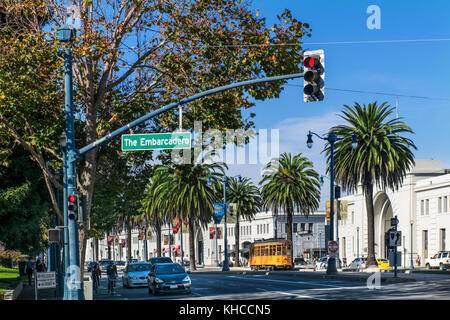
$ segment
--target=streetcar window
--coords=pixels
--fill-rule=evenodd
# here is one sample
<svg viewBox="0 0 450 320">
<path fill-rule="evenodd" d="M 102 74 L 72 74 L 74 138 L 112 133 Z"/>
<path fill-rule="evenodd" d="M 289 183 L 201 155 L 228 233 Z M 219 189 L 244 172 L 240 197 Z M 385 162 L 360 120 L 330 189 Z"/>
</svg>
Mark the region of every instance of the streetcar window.
<svg viewBox="0 0 450 320">
<path fill-rule="evenodd" d="M 274 256 L 275 254 L 274 246 L 272 244 L 270 247 L 270 256 Z"/>
<path fill-rule="evenodd" d="M 289 243 L 287 246 L 287 255 L 290 256 L 291 256 L 292 252 L 291 254 L 291 246 Z"/>
<path fill-rule="evenodd" d="M 286 255 L 286 245 L 283 245 L 282 248 L 282 255 Z"/>
<path fill-rule="evenodd" d="M 255 256 L 260 256 L 260 247 L 256 247 L 255 250 Z"/>
<path fill-rule="evenodd" d="M 281 256 L 281 250 L 282 246 L 281 245 L 277 245 L 277 255 L 280 256 Z"/>
</svg>

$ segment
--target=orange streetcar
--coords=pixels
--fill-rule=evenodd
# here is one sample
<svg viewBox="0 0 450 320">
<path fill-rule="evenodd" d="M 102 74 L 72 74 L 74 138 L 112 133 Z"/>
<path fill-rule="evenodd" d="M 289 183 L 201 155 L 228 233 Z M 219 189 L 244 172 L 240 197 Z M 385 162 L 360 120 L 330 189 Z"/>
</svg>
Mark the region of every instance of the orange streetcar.
<svg viewBox="0 0 450 320">
<path fill-rule="evenodd" d="M 264 269 L 268 270 L 285 269 L 293 269 L 292 256 L 292 246 L 291 242 L 285 239 L 268 239 L 270 240 L 256 241 L 249 246 L 249 263 L 252 270 L 257 270 Z"/>
</svg>

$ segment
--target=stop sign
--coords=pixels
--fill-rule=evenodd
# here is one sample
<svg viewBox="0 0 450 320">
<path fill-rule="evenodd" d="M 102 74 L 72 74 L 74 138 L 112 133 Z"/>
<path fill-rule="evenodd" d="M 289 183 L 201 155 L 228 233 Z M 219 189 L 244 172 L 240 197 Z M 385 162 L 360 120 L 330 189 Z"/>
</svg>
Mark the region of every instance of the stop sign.
<svg viewBox="0 0 450 320">
<path fill-rule="evenodd" d="M 338 250 L 338 243 L 335 241 L 330 241 L 328 244 L 328 250 L 332 253 L 336 253 Z"/>
</svg>

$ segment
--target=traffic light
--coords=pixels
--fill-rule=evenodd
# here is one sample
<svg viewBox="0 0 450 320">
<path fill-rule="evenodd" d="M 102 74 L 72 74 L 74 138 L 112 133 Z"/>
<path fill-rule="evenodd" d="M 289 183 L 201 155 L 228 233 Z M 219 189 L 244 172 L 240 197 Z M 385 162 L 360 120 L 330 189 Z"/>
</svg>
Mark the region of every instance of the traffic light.
<svg viewBox="0 0 450 320">
<path fill-rule="evenodd" d="M 335 199 L 339 199 L 341 196 L 341 187 L 339 185 L 335 185 Z"/>
<path fill-rule="evenodd" d="M 55 228 L 56 229 L 49 229 L 48 232 L 48 239 L 50 243 L 61 243 L 63 240 L 63 231 L 64 230 Z"/>
<path fill-rule="evenodd" d="M 78 209 L 77 220 L 78 223 L 82 223 L 87 221 L 87 197 L 83 194 L 82 194 L 78 197 L 77 198 L 77 205 Z"/>
<path fill-rule="evenodd" d="M 76 220 L 78 215 L 77 214 L 77 206 L 78 200 L 76 195 L 72 194 L 73 195 L 69 195 L 67 201 L 68 199 L 68 208 L 67 206 L 68 212 L 68 218 L 74 220 Z"/>
<path fill-rule="evenodd" d="M 316 50 L 314 51 L 305 51 L 303 64 L 304 68 L 304 79 L 303 102 L 322 101 L 324 98 L 324 87 L 325 69 L 324 50 Z"/>
</svg>

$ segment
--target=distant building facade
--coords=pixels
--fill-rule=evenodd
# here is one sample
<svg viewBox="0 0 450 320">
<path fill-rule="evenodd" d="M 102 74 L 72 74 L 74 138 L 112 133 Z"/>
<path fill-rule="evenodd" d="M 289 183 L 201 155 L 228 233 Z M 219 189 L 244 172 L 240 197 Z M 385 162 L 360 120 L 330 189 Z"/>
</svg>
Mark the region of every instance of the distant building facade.
<svg viewBox="0 0 450 320">
<path fill-rule="evenodd" d="M 375 187 L 374 194 L 375 240 L 375 253 L 377 258 L 389 258 L 390 250 L 385 237 L 387 232 L 391 227 L 391 218 L 397 216 L 399 221 L 398 230 L 402 232 L 401 246 L 397 247 L 398 252 L 401 252 L 401 266 L 410 267 L 412 261 L 414 266 L 424 266 L 424 260 L 438 252 L 450 249 L 450 244 L 448 234 L 450 227 L 450 177 L 449 170 L 442 169 L 441 160 L 423 160 L 417 159 L 415 167 L 407 174 L 401 186 L 398 191 L 386 190 L 381 190 Z M 358 192 L 352 195 L 340 198 L 341 201 L 347 201 L 347 217 L 338 221 L 339 253 L 340 259 L 349 263 L 358 256 L 367 256 L 367 218 L 365 200 L 360 187 Z"/>
<path fill-rule="evenodd" d="M 325 244 L 325 212 L 315 212 L 307 217 L 299 214 L 293 214 L 293 257 L 302 257 L 311 258 L 326 255 Z M 271 212 L 260 212 L 251 220 L 241 219 L 239 223 L 240 233 L 239 237 L 240 255 L 239 259 L 242 263 L 246 263 L 248 256 L 248 247 L 253 241 L 275 238 L 286 238 L 286 217 L 283 213 L 273 216 Z M 215 265 L 224 260 L 224 226 L 223 220 L 217 226 L 212 222 L 205 228 L 196 229 L 195 240 L 195 261 L 201 265 Z M 164 225 L 162 229 L 161 244 L 162 256 L 170 257 L 175 261 L 181 261 L 181 256 L 189 260 L 189 240 L 188 227 L 184 224 L 175 235 L 169 225 Z M 144 234 L 137 229 L 131 231 L 131 258 L 140 261 L 145 261 L 144 250 L 145 240 L 147 244 L 148 259 L 157 255 L 156 235 L 154 231 L 147 231 L 147 241 Z M 127 261 L 127 253 L 126 232 L 116 235 L 117 240 L 113 240 L 113 245 L 109 247 L 111 260 Z M 236 261 L 234 254 L 236 225 L 231 216 L 227 218 L 227 238 L 228 252 L 232 261 Z M 108 259 L 108 241 L 106 236 L 104 240 L 98 240 L 98 260 Z M 94 252 L 96 245 L 92 237 L 86 251 L 86 261 L 93 260 L 95 256 Z M 172 241 L 168 242 L 170 237 Z"/>
</svg>

